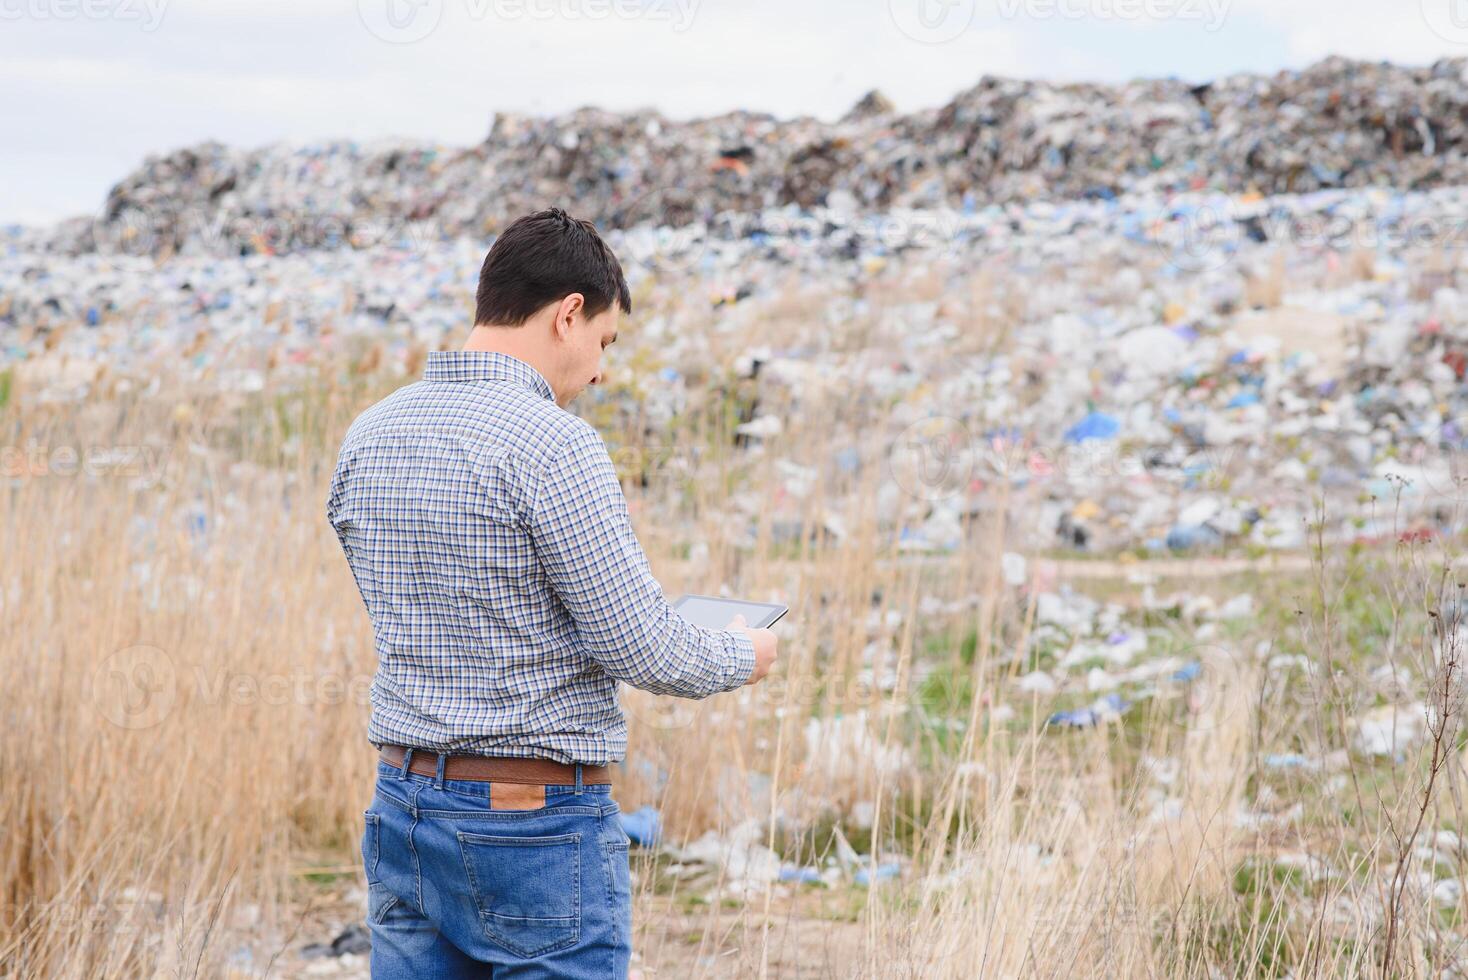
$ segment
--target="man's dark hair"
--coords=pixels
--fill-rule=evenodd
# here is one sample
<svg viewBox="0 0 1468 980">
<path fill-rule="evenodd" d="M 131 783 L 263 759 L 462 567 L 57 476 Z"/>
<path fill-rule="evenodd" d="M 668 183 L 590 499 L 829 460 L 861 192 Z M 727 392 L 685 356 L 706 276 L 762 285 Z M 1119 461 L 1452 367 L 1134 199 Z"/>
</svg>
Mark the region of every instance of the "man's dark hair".
<svg viewBox="0 0 1468 980">
<path fill-rule="evenodd" d="M 482 265 L 477 291 L 475 324 L 519 325 L 547 304 L 579 291 L 585 298 L 585 316 L 596 317 L 616 301 L 623 313 L 631 313 L 631 297 L 619 262 L 589 221 L 572 218 L 560 208 L 550 208 L 518 218 L 496 238 Z"/>
</svg>

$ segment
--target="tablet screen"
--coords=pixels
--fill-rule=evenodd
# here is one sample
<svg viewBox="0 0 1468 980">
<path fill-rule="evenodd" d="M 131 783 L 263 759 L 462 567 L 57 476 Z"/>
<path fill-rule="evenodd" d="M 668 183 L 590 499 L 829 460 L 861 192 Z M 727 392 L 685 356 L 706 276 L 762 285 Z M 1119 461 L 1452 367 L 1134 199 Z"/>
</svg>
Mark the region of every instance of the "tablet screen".
<svg viewBox="0 0 1468 980">
<path fill-rule="evenodd" d="M 789 609 L 785 605 L 774 603 L 762 603 L 698 595 L 685 595 L 674 602 L 673 607 L 685 618 L 697 626 L 715 629 L 724 629 L 736 615 L 743 615 L 750 628 L 764 628 L 774 623 Z"/>
</svg>

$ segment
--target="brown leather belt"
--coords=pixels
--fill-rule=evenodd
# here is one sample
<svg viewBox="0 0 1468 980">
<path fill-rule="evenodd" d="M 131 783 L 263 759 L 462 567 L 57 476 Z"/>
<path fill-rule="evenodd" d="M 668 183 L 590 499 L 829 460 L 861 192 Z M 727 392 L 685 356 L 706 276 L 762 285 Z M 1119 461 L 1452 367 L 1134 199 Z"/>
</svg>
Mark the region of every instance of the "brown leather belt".
<svg viewBox="0 0 1468 980">
<path fill-rule="evenodd" d="M 472 755 L 448 755 L 445 760 L 444 777 L 448 779 L 539 785 L 576 785 L 576 766 L 546 759 L 478 756 Z M 414 749 L 409 771 L 420 775 L 437 776 L 438 754 L 430 750 Z M 612 784 L 610 766 L 581 764 L 582 784 Z M 381 759 L 393 766 L 401 768 L 405 750 L 402 746 L 386 745 L 381 750 Z"/>
</svg>

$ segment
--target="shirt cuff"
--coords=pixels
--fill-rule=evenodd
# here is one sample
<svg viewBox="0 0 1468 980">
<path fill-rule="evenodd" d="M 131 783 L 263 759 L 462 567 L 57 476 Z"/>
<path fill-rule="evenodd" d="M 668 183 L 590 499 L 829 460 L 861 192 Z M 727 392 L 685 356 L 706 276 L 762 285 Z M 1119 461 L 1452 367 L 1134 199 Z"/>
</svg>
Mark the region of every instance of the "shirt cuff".
<svg viewBox="0 0 1468 980">
<path fill-rule="evenodd" d="M 756 657 L 753 642 L 746 632 L 738 630 L 724 632 L 724 647 L 729 666 L 727 671 L 725 684 L 722 690 L 726 691 L 733 690 L 747 683 L 756 668 Z"/>
</svg>

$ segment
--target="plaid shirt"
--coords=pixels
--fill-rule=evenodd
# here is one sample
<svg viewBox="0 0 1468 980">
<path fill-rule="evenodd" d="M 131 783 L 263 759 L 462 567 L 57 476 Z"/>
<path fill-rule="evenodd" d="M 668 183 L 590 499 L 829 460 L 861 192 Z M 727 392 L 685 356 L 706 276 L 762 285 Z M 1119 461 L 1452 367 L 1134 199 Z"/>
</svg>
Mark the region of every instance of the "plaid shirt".
<svg viewBox="0 0 1468 980">
<path fill-rule="evenodd" d="M 369 740 L 430 750 L 604 764 L 623 759 L 628 731 L 617 700 L 617 680 L 656 693 L 699 699 L 743 685 L 755 669 L 754 649 L 746 634 L 694 627 L 669 607 L 635 537 L 613 463 L 593 426 L 558 407 L 548 382 L 526 362 L 494 352 L 431 352 L 423 380 L 403 387 L 358 416 L 344 439 L 326 507 L 373 624 L 378 665 L 371 689 Z"/>
</svg>

